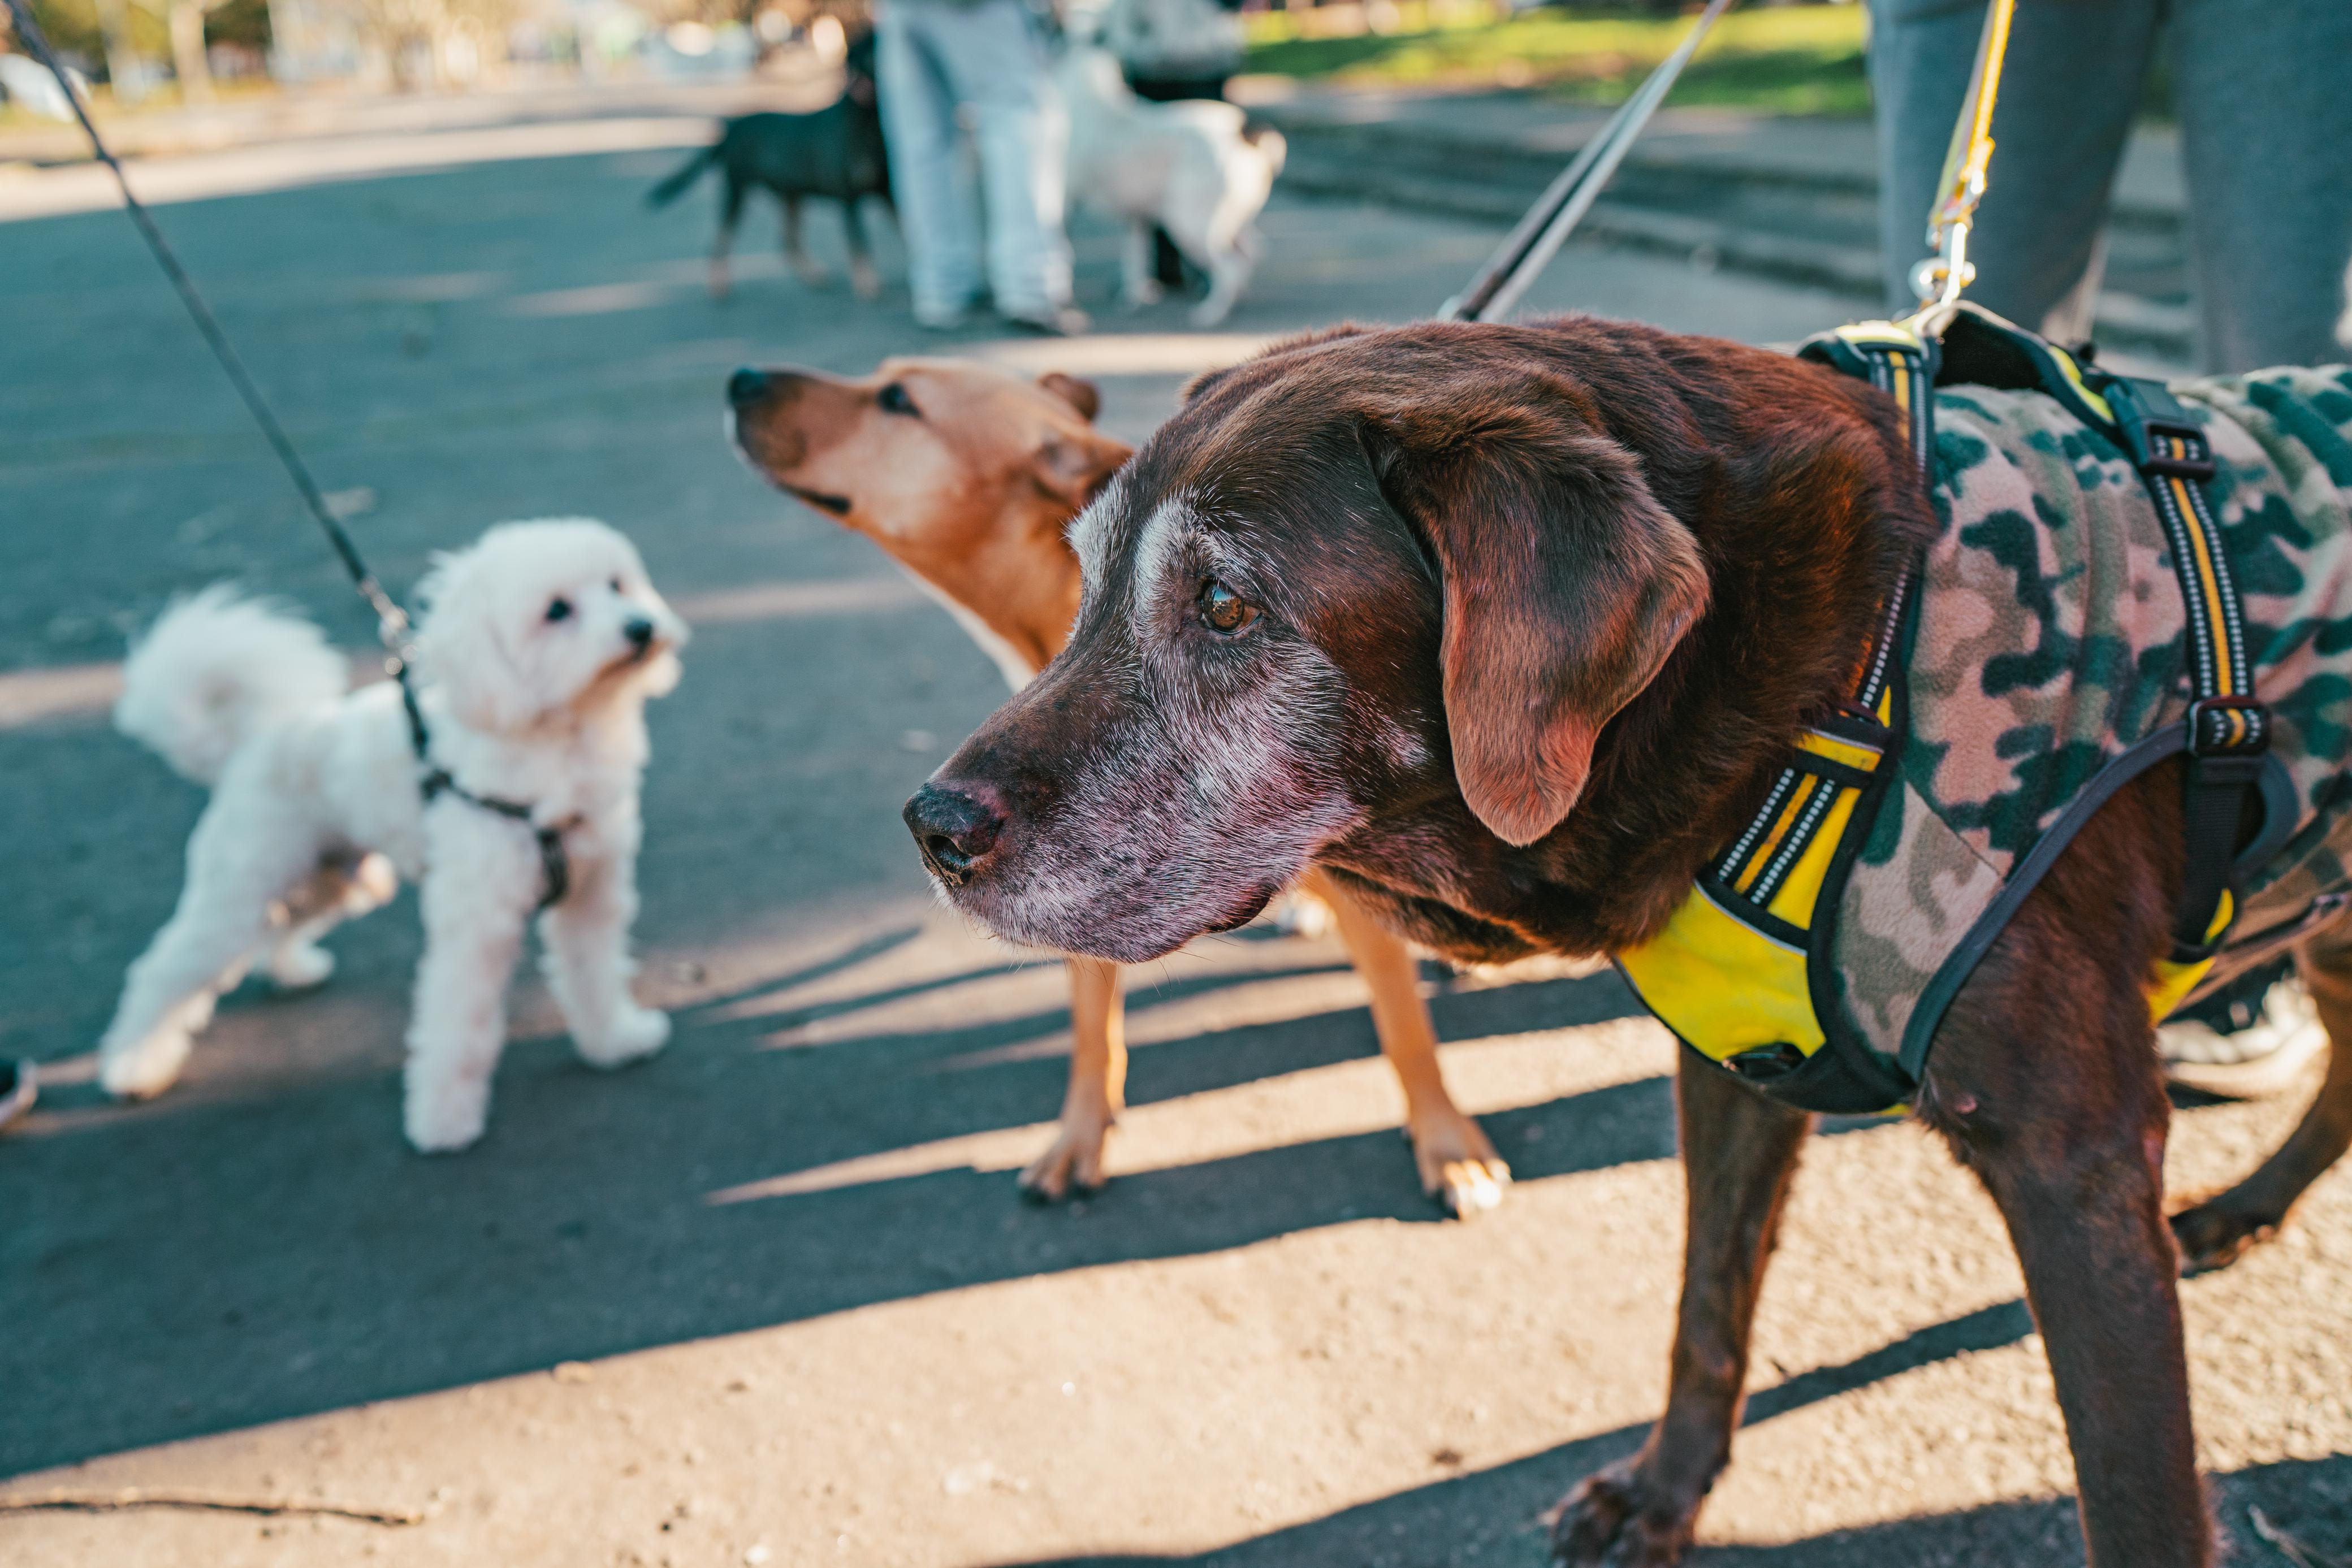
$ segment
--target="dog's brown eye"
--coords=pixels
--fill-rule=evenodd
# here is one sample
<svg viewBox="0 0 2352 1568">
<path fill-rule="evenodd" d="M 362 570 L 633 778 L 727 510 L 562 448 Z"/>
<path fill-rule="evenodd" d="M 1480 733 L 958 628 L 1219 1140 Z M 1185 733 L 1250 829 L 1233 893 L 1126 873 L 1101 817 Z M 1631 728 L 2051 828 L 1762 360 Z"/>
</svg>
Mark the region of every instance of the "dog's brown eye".
<svg viewBox="0 0 2352 1568">
<path fill-rule="evenodd" d="M 558 597 L 550 601 L 545 612 L 545 620 L 550 622 L 557 622 L 567 619 L 572 612 L 572 606 L 568 599 Z"/>
<path fill-rule="evenodd" d="M 888 413 L 919 417 L 919 412 L 902 383 L 893 382 L 886 385 L 877 394 L 877 402 L 880 408 Z"/>
<path fill-rule="evenodd" d="M 1203 586 L 1197 602 L 1200 615 L 1204 624 L 1221 634 L 1233 635 L 1244 631 L 1259 617 L 1259 610 L 1222 582 L 1212 580 Z"/>
</svg>

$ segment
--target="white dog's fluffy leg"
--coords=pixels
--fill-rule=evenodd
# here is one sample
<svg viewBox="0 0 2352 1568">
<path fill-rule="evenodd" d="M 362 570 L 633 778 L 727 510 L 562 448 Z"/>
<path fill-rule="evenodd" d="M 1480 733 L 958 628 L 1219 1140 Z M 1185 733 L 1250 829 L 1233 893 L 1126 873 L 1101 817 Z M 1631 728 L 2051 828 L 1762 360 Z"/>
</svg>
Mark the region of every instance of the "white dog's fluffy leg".
<svg viewBox="0 0 2352 1568">
<path fill-rule="evenodd" d="M 671 1023 L 664 1013 L 637 1005 L 628 987 L 635 967 L 629 953 L 629 937 L 636 909 L 633 853 L 573 866 L 573 883 L 565 899 L 541 917 L 545 975 L 570 1027 L 580 1057 L 593 1067 L 614 1068 L 656 1053 L 668 1040 Z"/>
<path fill-rule="evenodd" d="M 1153 225 L 1147 220 L 1129 223 L 1122 255 L 1122 299 L 1127 308 L 1139 308 L 1157 302 L 1162 298 L 1162 287 L 1155 274 L 1155 247 L 1153 240 Z"/>
<path fill-rule="evenodd" d="M 461 801 L 446 800 L 427 813 L 428 868 L 419 896 L 426 943 L 416 977 L 405 1070 L 404 1125 L 409 1143 L 422 1153 L 456 1151 L 478 1142 L 486 1127 L 493 1075 L 505 1041 L 505 992 L 540 886 L 541 871 L 536 847 L 516 826 Z"/>
<path fill-rule="evenodd" d="M 215 997 L 237 982 L 253 957 L 270 939 L 270 906 L 315 859 L 316 848 L 299 839 L 276 838 L 257 824 L 268 811 L 239 809 L 262 803 L 217 797 L 200 821 L 188 847 L 188 879 L 173 915 L 129 971 L 115 1017 L 100 1044 L 100 1081 L 109 1093 L 142 1099 L 162 1092 L 175 1081 L 191 1049 L 191 1035 L 209 1022 Z"/>
</svg>

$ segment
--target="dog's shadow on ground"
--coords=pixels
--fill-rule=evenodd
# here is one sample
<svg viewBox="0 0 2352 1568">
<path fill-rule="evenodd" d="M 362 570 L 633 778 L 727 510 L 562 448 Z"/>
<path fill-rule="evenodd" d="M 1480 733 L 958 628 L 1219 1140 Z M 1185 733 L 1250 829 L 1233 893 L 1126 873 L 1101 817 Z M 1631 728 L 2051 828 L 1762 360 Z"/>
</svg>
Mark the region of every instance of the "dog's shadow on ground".
<svg viewBox="0 0 2352 1568">
<path fill-rule="evenodd" d="M 1571 1480 L 1638 1448 L 1642 1431 L 1627 1429 L 1588 1438 L 1493 1469 L 1444 1480 L 1198 1556 L 1087 1555 L 1000 1565 L 1008 1568 L 1524 1568 L 1544 1560 L 1542 1515 Z M 1927 1514 L 1769 1545 L 1700 1546 L 1686 1559 L 1691 1568 L 1976 1568 L 1988 1563 L 2032 1563 L 2040 1568 L 2080 1568 L 2084 1552 L 2072 1500 L 2003 1502 L 1964 1511 Z M 2299 1563 L 2335 1568 L 2352 1543 L 2352 1456 L 2267 1464 L 2211 1479 L 2229 1561 L 2251 1565 Z M 2263 1525 L 2289 1546 L 2264 1539 Z"/>
<path fill-rule="evenodd" d="M 1577 1479 L 1637 1451 L 1647 1423 L 1595 1434 L 1494 1469 L 1459 1474 L 1197 1556 L 1087 1555 L 999 1565 L 1018 1568 L 1522 1568 L 1545 1559 L 1546 1513 Z M 1972 1568 L 1993 1563 L 2075 1568 L 2084 1562 L 2083 1542 L 2072 1499 L 2000 1503 L 1961 1511 L 1927 1514 L 1770 1545 L 1701 1547 L 1688 1558 L 1694 1568 Z M 2210 1478 L 2216 1512 L 2234 1563 L 2295 1562 L 2335 1568 L 2352 1542 L 2352 1455 L 2274 1463 Z M 1843 1364 L 1816 1368 L 1750 1396 L 1744 1429 L 1933 1363 L 2017 1343 L 2034 1331 L 2023 1301 L 2012 1300 L 1928 1326 Z M 2293 1559 L 2261 1534 L 2264 1526 L 2305 1556 Z"/>
<path fill-rule="evenodd" d="M 12 1222 L 0 1229 L 0 1312 L 21 1330 L 0 1345 L 9 1417 L 0 1424 L 0 1475 L 184 1437 L 1038 1272 L 1226 1249 L 1305 1228 L 1377 1216 L 1434 1221 L 1395 1131 L 1328 1137 L 1124 1176 L 1080 1213 L 1021 1205 L 1009 1171 L 955 1168 L 729 1205 L 709 1200 L 730 1187 L 937 1140 L 1034 1124 L 1058 1103 L 1066 1057 L 984 1054 L 1003 1040 L 1067 1025 L 1060 1013 L 982 1027 L 871 1035 L 816 1051 L 762 1050 L 756 1036 L 786 1014 L 730 1022 L 709 1004 L 688 1011 L 668 1054 L 616 1080 L 579 1068 L 562 1039 L 518 1041 L 502 1070 L 490 1136 L 465 1156 L 420 1159 L 397 1139 L 397 1081 L 379 1047 L 273 1073 L 265 1092 L 185 1091 L 128 1113 L 68 1103 L 62 1124 L 5 1148 Z M 1535 1177 L 1672 1155 L 1671 1089 L 1652 1078 L 1510 1111 L 1486 1120 L 1521 1174 Z M 1361 1008 L 1207 1034 L 1137 1052 L 1130 1092 L 1145 1103 L 1372 1054 L 1377 1043 Z M 1445 1038 L 1471 1038 L 1620 1017 L 1635 1006 L 1613 975 L 1440 994 L 1433 1008 Z M 776 993 L 887 951 L 895 934 L 743 991 Z M 274 1034 L 276 1009 L 241 1001 L 224 1017 Z M 374 999 L 320 997 L 375 1035 Z M 1265 978 L 1265 970 L 1179 978 L 1178 990 Z M 1326 950 L 1301 946 L 1311 957 L 1278 972 L 1336 967 Z"/>
</svg>

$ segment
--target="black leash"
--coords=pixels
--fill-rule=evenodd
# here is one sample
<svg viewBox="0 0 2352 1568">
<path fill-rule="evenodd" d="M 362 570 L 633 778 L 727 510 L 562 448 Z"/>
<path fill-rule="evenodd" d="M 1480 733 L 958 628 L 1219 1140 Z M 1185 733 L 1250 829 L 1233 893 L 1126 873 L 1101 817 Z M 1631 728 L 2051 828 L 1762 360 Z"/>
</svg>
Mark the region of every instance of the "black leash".
<svg viewBox="0 0 2352 1568">
<path fill-rule="evenodd" d="M 377 616 L 379 635 L 386 651 L 385 669 L 399 687 L 412 747 L 421 769 L 420 790 L 426 803 L 444 793 L 531 827 L 539 841 L 546 883 L 541 910 L 562 900 L 570 883 L 561 826 L 538 826 L 529 805 L 469 792 L 429 756 L 430 737 L 412 680 L 411 620 L 370 570 L 205 300 L 151 215 L 135 195 L 119 162 L 105 143 L 68 72 L 62 67 L 25 0 L 5 0 L 16 36 L 57 80 L 98 159 L 111 172 L 129 214 L 309 510 L 320 526 L 358 591 Z"/>
<path fill-rule="evenodd" d="M 1584 217 L 1708 32 L 1737 0 L 1710 0 L 1675 50 L 1653 71 L 1539 197 L 1462 292 L 1440 306 L 1437 320 L 1486 321 L 1506 317 Z"/>
</svg>

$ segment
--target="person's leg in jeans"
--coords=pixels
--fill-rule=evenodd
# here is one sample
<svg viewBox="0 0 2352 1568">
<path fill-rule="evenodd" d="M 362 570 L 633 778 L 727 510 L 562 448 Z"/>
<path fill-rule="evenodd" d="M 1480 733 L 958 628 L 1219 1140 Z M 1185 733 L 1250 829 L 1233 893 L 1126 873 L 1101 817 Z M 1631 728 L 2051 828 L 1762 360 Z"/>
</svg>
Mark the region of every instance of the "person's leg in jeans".
<svg viewBox="0 0 2352 1568">
<path fill-rule="evenodd" d="M 2334 338 L 2347 258 L 2352 258 L 2352 0 L 2175 0 L 2171 45 L 2190 202 L 2189 226 L 2201 314 L 2201 355 L 2207 369 L 2233 373 L 2275 365 L 2334 362 L 2343 356 Z"/>
<path fill-rule="evenodd" d="M 933 16 L 942 45 L 939 55 L 958 100 L 973 107 L 988 232 L 988 277 L 1000 313 L 1028 321 L 1051 321 L 1067 308 L 1071 296 L 1071 254 L 1064 225 L 1067 127 L 1065 110 L 1050 79 L 1044 44 L 1031 13 L 1019 0 L 980 0 L 967 6 L 938 5 Z"/>
<path fill-rule="evenodd" d="M 2158 0 L 2028 0 L 2018 8 L 1991 129 L 1996 146 L 1969 245 L 1978 277 L 1967 297 L 2057 341 L 2087 338 L 2103 267 L 2101 243 L 2111 186 L 2147 69 L 2161 9 Z M 1966 93 L 1987 6 L 1984 0 L 1871 0 L 1870 73 L 1876 103 L 1880 173 L 1880 229 L 1890 306 L 1900 313 L 1916 303 L 1907 273 L 1927 252 L 1926 226 L 1944 159 Z"/>
<path fill-rule="evenodd" d="M 983 279 L 976 195 L 963 164 L 950 78 L 943 61 L 938 24 L 957 15 L 938 0 L 887 0 L 877 15 L 877 78 L 894 197 L 908 255 L 910 284 L 917 319 L 929 325 L 950 325 L 976 302 Z"/>
</svg>

